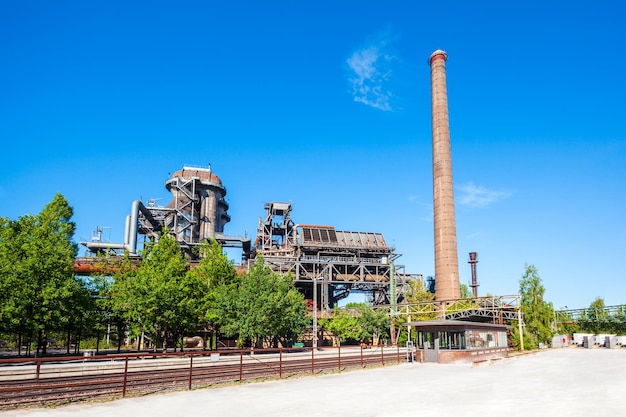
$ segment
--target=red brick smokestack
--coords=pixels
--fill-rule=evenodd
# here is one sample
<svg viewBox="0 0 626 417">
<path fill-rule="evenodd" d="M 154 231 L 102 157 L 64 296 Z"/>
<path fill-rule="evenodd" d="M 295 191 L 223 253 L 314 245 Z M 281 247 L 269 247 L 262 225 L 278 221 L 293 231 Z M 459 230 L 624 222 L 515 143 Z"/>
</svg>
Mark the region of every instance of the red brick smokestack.
<svg viewBox="0 0 626 417">
<path fill-rule="evenodd" d="M 455 214 L 450 138 L 445 65 L 447 54 L 442 50 L 437 50 L 430 55 L 429 63 L 431 71 L 432 107 L 433 174 L 434 232 L 435 258 L 435 300 L 446 300 L 460 298 L 460 285 L 459 280 Z"/>
</svg>

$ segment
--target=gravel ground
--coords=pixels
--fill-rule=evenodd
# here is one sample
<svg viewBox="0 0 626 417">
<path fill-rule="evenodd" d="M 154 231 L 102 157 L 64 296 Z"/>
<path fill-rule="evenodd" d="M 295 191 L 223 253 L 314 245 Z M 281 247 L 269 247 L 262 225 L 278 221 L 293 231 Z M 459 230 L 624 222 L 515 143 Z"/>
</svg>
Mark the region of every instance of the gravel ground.
<svg viewBox="0 0 626 417">
<path fill-rule="evenodd" d="M 508 359 L 499 364 L 474 367 L 467 365 L 408 364 L 333 374 L 171 393 L 92 404 L 77 404 L 56 408 L 15 410 L 0 412 L 0 417 L 53 417 L 70 416 L 116 417 L 231 416 L 271 417 L 282 416 L 430 416 L 470 416 L 503 415 L 508 417 L 550 416 L 587 417 L 591 415 L 626 415 L 626 349 L 597 349 L 567 348 L 544 351 Z"/>
</svg>

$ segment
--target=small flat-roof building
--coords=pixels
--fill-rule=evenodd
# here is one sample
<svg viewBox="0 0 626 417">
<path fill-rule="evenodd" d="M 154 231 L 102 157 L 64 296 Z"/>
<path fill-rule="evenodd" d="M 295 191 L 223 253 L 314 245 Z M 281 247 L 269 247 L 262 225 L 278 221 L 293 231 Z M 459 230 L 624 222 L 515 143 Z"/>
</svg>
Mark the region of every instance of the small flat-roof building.
<svg viewBox="0 0 626 417">
<path fill-rule="evenodd" d="M 471 363 L 494 359 L 501 359 L 507 357 L 509 349 L 507 335 L 507 325 L 453 320 L 434 320 L 430 321 L 419 321 L 406 323 L 406 325 L 417 330 L 417 360 L 424 362 L 450 363 L 461 362 L 467 362 Z"/>
</svg>

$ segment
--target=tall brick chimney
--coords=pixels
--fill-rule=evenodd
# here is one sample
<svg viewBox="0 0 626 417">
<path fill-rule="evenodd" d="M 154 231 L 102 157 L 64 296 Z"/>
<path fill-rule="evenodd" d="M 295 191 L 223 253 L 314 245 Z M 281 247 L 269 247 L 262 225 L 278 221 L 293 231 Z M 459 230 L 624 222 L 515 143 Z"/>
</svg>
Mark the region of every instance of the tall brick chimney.
<svg viewBox="0 0 626 417">
<path fill-rule="evenodd" d="M 447 58 L 446 52 L 442 50 L 435 50 L 428 59 L 431 69 L 432 109 L 433 174 L 434 235 L 435 257 L 435 300 L 446 300 L 460 298 L 460 284 L 459 280 L 455 214 L 451 153 L 445 65 Z"/>
</svg>

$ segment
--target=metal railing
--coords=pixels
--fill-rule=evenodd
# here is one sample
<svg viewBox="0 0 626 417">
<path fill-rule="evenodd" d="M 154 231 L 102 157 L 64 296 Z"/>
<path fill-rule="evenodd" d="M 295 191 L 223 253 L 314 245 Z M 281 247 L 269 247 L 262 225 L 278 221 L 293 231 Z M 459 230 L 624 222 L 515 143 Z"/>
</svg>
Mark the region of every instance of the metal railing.
<svg viewBox="0 0 626 417">
<path fill-rule="evenodd" d="M 348 368 L 360 368 L 398 364 L 406 360 L 406 348 L 378 346 L 368 347 L 356 347 L 290 348 L 243 350 L 195 351 L 169 353 L 141 352 L 137 353 L 88 356 L 28 358 L 0 358 L 0 410 L 25 405 L 51 405 L 96 398 L 112 399 L 170 390 L 191 389 L 226 383 L 239 383 L 252 380 L 272 378 L 280 379 L 297 374 L 316 374 L 324 372 L 340 372 Z"/>
</svg>

